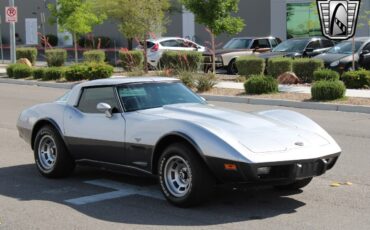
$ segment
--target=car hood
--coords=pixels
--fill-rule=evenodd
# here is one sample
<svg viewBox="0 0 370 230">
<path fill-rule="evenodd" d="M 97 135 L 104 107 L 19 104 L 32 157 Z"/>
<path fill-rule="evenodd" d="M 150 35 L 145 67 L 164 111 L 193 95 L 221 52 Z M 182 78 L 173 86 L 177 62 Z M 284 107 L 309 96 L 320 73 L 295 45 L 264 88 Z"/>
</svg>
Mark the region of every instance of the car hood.
<svg viewBox="0 0 370 230">
<path fill-rule="evenodd" d="M 315 132 L 299 128 L 293 125 L 285 124 L 276 120 L 269 118 L 257 113 L 246 113 L 209 106 L 191 104 L 183 104 L 181 105 L 175 105 L 165 106 L 154 113 L 156 115 L 172 119 L 183 120 L 196 124 L 210 131 L 215 135 L 224 140 L 230 138 L 238 142 L 251 151 L 255 153 L 278 152 L 287 151 L 294 148 L 298 148 L 322 145 L 326 145 L 331 142 Z"/>
<path fill-rule="evenodd" d="M 314 58 L 319 59 L 320 59 L 324 61 L 325 63 L 329 64 L 335 61 L 340 60 L 349 56 L 351 55 L 345 54 L 335 54 L 325 53 L 320 55 L 319 55 Z"/>
</svg>

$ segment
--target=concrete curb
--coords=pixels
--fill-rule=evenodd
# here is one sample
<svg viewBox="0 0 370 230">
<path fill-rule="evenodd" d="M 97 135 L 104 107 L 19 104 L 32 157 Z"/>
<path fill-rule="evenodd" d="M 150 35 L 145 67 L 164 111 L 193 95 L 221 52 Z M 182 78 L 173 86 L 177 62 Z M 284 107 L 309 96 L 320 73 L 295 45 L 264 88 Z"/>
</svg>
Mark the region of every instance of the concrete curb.
<svg viewBox="0 0 370 230">
<path fill-rule="evenodd" d="M 273 99 L 265 99 L 245 97 L 227 96 L 222 96 L 208 95 L 202 94 L 201 96 L 210 101 L 228 102 L 235 103 L 242 103 L 256 105 L 261 105 L 282 106 L 287 107 L 298 108 L 318 110 L 337 111 L 344 112 L 350 112 L 363 113 L 370 114 L 370 107 L 366 106 L 345 105 L 339 104 L 331 104 L 315 102 L 305 102 L 293 101 Z"/>
<path fill-rule="evenodd" d="M 53 88 L 70 89 L 75 85 L 79 83 L 59 83 L 47 82 L 43 82 L 31 80 L 12 79 L 8 78 L 0 78 L 0 83 L 11 84 L 26 85 L 33 86 L 48 87 Z"/>
<path fill-rule="evenodd" d="M 343 112 L 353 112 L 370 114 L 370 107 L 366 106 L 345 105 L 339 104 L 331 104 L 315 102 L 304 102 L 283 100 L 273 99 L 266 99 L 245 97 L 229 96 L 221 96 L 201 94 L 203 95 L 200 95 L 209 101 L 214 101 L 236 103 L 242 103 L 256 105 L 263 105 L 280 106 L 298 108 L 318 110 L 338 111 Z M 6 78 L 0 78 L 0 83 L 24 85 L 45 87 L 65 89 L 71 89 L 75 85 L 80 83 L 63 83 L 43 82 L 31 80 L 12 79 Z"/>
</svg>

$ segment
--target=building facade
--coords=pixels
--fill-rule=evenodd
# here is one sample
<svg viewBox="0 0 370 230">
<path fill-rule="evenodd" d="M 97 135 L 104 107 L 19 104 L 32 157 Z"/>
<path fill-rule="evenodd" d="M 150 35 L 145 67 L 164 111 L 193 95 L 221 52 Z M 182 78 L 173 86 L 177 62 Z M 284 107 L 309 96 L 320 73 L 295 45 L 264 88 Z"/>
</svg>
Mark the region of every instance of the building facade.
<svg viewBox="0 0 370 230">
<path fill-rule="evenodd" d="M 291 37 L 321 35 L 320 26 L 316 9 L 312 4 L 316 0 L 240 0 L 239 7 L 239 11 L 236 15 L 244 19 L 247 26 L 236 36 L 275 36 L 284 40 Z M 15 0 L 15 4 L 18 8 L 18 12 L 19 16 L 16 25 L 16 32 L 18 36 L 18 44 L 34 45 L 35 39 L 39 39 L 37 33 L 59 35 L 59 46 L 72 46 L 72 41 L 65 38 L 67 34 L 58 31 L 58 26 L 42 22 L 42 14 L 44 14 L 47 22 L 50 14 L 46 6 L 51 3 L 55 3 L 56 0 Z M 166 33 L 158 36 L 169 36 L 186 37 L 203 45 L 209 41 L 210 37 L 204 26 L 196 24 L 194 15 L 184 9 L 176 0 L 172 0 L 176 10 L 168 14 L 169 20 Z M 127 47 L 127 41 L 118 30 L 115 22 L 108 20 L 101 25 L 96 26 L 93 31 L 94 36 L 107 36 L 112 40 L 111 46 L 116 45 L 116 47 Z M 9 44 L 9 26 L 5 21 L 5 7 L 9 1 L 0 1 L 1 31 L 2 39 L 4 44 Z M 362 21 L 363 26 L 357 29 L 356 36 L 370 36 L 370 29 L 366 22 Z M 232 36 L 222 35 L 216 39 L 220 46 L 228 41 Z M 370 1 L 364 0 L 361 11 L 370 10 Z"/>
</svg>

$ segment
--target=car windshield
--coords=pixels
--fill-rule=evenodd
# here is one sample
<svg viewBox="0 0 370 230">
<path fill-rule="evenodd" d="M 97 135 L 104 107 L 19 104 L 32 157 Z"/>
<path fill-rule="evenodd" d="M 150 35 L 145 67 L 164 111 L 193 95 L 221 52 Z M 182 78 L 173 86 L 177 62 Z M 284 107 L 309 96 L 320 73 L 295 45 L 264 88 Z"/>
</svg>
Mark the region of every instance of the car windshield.
<svg viewBox="0 0 370 230">
<path fill-rule="evenodd" d="M 352 42 L 350 41 L 346 41 L 338 44 L 329 50 L 328 51 L 327 53 L 336 54 L 351 54 L 352 52 Z M 361 42 L 357 41 L 356 43 L 355 41 L 355 51 L 356 53 L 363 44 L 363 42 Z"/>
<path fill-rule="evenodd" d="M 205 104 L 206 102 L 199 97 L 181 83 L 176 82 L 172 83 L 163 82 L 161 83 L 139 83 L 124 85 L 118 87 L 118 92 L 126 112 L 156 108 L 162 107 L 166 105 L 185 103 Z"/>
<path fill-rule="evenodd" d="M 250 47 L 251 39 L 232 39 L 222 48 L 225 49 L 246 49 Z"/>
<path fill-rule="evenodd" d="M 68 101 L 71 91 L 67 91 L 65 94 L 57 99 L 56 102 L 61 103 L 66 103 Z"/>
<path fill-rule="evenodd" d="M 306 47 L 309 41 L 307 40 L 288 40 L 281 43 L 272 50 L 274 52 L 302 52 Z"/>
</svg>

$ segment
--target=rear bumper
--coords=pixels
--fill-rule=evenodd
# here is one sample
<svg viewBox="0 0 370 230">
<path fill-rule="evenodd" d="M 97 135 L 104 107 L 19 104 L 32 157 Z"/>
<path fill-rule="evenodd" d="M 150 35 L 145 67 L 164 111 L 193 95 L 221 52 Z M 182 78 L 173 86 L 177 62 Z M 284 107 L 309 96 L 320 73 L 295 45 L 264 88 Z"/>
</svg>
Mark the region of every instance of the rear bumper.
<svg viewBox="0 0 370 230">
<path fill-rule="evenodd" d="M 255 164 L 251 163 L 231 162 L 226 160 L 215 158 L 208 158 L 207 163 L 220 182 L 226 184 L 230 183 L 233 184 L 242 184 L 246 183 L 253 184 L 284 184 L 292 182 L 296 180 L 312 177 L 319 176 L 323 174 L 334 166 L 339 157 L 340 153 L 330 155 L 314 159 L 291 161 L 261 163 Z M 225 169 L 225 164 L 236 164 L 236 169 Z"/>
</svg>

